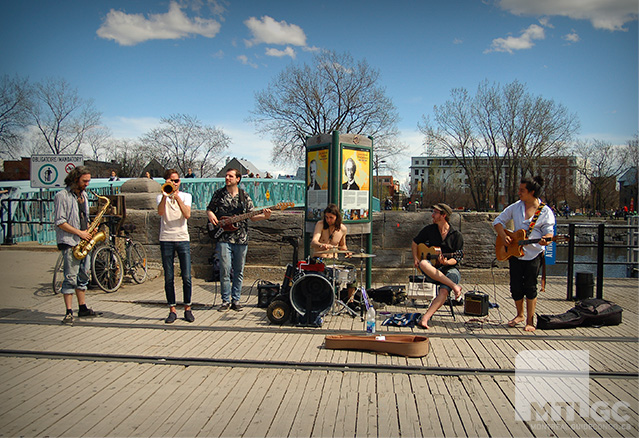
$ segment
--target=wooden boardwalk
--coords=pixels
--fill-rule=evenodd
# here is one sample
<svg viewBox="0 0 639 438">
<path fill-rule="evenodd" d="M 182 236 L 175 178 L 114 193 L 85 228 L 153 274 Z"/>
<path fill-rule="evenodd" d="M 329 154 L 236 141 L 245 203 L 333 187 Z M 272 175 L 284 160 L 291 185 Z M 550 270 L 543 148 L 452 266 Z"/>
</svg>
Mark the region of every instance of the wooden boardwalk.
<svg viewBox="0 0 639 438">
<path fill-rule="evenodd" d="M 429 335 L 431 350 L 425 358 L 408 358 L 356 351 L 329 350 L 322 347 L 325 335 L 363 333 L 363 321 L 344 315 L 327 316 L 321 328 L 271 325 L 264 309 L 256 307 L 258 289 L 246 280 L 243 298 L 247 304 L 242 312 L 218 312 L 213 306 L 220 303 L 215 284 L 194 280 L 195 324 L 180 319 L 171 325 L 163 324 L 168 310 L 163 303 L 163 280 L 161 276 L 142 285 L 128 284 L 112 295 L 96 290 L 88 291 L 88 304 L 104 314 L 100 318 L 78 320 L 74 326 L 62 326 L 62 298 L 45 292 L 39 293 L 37 306 L 0 308 L 0 436 L 168 436 L 319 437 L 368 436 L 391 437 L 469 436 L 488 437 L 602 436 L 639 437 L 638 364 L 638 283 L 636 279 L 605 279 L 604 297 L 624 307 L 623 322 L 620 326 L 532 332 L 504 326 L 514 313 L 506 284 L 484 284 L 476 286 L 500 306 L 483 319 L 464 315 L 462 307 L 455 307 L 455 320 L 444 307 L 433 317 L 431 330 L 380 326 L 384 315 L 378 315 L 378 330 L 383 333 L 412 333 Z M 527 350 L 588 351 L 587 398 L 581 405 L 592 409 L 574 413 L 567 406 L 555 417 L 541 407 L 529 422 L 516 418 L 516 357 Z M 549 278 L 547 291 L 540 294 L 537 311 L 541 314 L 561 314 L 575 304 L 565 301 L 566 279 Z M 424 302 L 402 306 L 387 306 L 382 312 L 424 312 Z M 18 293 L 15 288 L 4 287 L 1 294 Z M 476 285 L 462 284 L 465 291 Z"/>
</svg>

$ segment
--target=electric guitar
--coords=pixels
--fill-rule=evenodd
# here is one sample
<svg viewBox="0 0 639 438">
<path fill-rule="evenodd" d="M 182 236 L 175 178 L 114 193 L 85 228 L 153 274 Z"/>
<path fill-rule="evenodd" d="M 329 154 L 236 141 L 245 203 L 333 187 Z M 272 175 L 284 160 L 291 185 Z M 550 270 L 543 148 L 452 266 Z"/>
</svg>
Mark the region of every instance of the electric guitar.
<svg viewBox="0 0 639 438">
<path fill-rule="evenodd" d="M 532 239 L 526 239 L 527 230 L 521 229 L 514 232 L 509 230 L 504 230 L 507 236 L 508 236 L 512 239 L 510 244 L 506 244 L 504 240 L 498 235 L 497 235 L 495 247 L 497 260 L 502 261 L 509 259 L 511 257 L 520 257 L 524 255 L 523 246 L 536 243 L 543 239 L 540 238 Z M 557 235 L 550 238 L 546 238 L 546 240 L 560 243 L 567 242 L 571 239 L 568 235 Z"/>
<path fill-rule="evenodd" d="M 418 244 L 418 254 L 420 255 L 420 259 L 429 261 L 433 266 L 438 266 L 438 259 L 441 254 L 445 258 L 451 258 L 457 256 L 463 256 L 463 250 L 456 251 L 452 253 L 442 253 L 440 247 L 434 246 L 430 247 L 422 243 L 423 244 Z"/>
<path fill-rule="evenodd" d="M 207 224 L 210 236 L 214 239 L 216 239 L 224 232 L 232 232 L 238 229 L 234 224 L 250 218 L 262 213 L 266 209 L 278 209 L 283 211 L 288 208 L 294 207 L 294 203 L 290 202 L 281 202 L 272 206 L 242 214 L 233 216 L 224 216 L 219 219 L 217 226 L 215 226 L 209 222 Z"/>
</svg>

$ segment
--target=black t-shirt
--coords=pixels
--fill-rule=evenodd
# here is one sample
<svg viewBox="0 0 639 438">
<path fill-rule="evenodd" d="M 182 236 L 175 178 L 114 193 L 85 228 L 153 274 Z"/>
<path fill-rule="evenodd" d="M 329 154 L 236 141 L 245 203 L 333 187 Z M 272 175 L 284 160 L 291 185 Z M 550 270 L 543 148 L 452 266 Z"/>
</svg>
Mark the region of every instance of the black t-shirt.
<svg viewBox="0 0 639 438">
<path fill-rule="evenodd" d="M 437 224 L 432 224 L 423 228 L 413 240 L 417 244 L 424 244 L 429 247 L 440 247 L 442 252 L 442 253 L 449 254 L 457 253 L 450 257 L 446 257 L 457 259 L 457 265 L 441 267 L 440 270 L 445 273 L 450 268 L 458 266 L 463 256 L 461 252 L 463 249 L 463 237 L 461 233 L 450 225 L 448 233 L 445 239 L 442 240 Z"/>
</svg>

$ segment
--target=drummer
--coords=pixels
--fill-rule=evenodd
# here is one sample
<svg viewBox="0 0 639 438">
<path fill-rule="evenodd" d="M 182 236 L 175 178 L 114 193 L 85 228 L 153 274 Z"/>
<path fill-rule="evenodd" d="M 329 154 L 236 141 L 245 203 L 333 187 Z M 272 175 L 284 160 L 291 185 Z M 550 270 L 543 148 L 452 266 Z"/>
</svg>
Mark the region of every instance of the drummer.
<svg viewBox="0 0 639 438">
<path fill-rule="evenodd" d="M 342 222 L 342 218 L 339 209 L 336 204 L 330 203 L 323 212 L 323 220 L 317 222 L 315 226 L 311 242 L 312 256 L 316 257 L 320 256 L 324 258 L 336 258 L 338 253 L 330 254 L 316 254 L 330 250 L 334 250 L 347 251 L 346 238 L 347 232 L 347 228 Z"/>
</svg>

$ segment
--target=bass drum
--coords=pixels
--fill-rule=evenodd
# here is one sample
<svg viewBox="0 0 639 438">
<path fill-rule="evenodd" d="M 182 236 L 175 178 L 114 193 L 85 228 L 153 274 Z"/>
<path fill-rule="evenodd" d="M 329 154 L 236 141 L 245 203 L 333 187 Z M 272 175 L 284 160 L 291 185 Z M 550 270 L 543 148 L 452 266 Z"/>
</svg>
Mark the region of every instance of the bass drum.
<svg viewBox="0 0 639 438">
<path fill-rule="evenodd" d="M 294 282 L 290 294 L 290 300 L 293 307 L 298 314 L 303 315 L 309 312 L 322 316 L 329 312 L 333 305 L 335 300 L 335 295 L 330 281 L 325 277 L 318 274 L 310 273 L 298 277 Z"/>
</svg>

